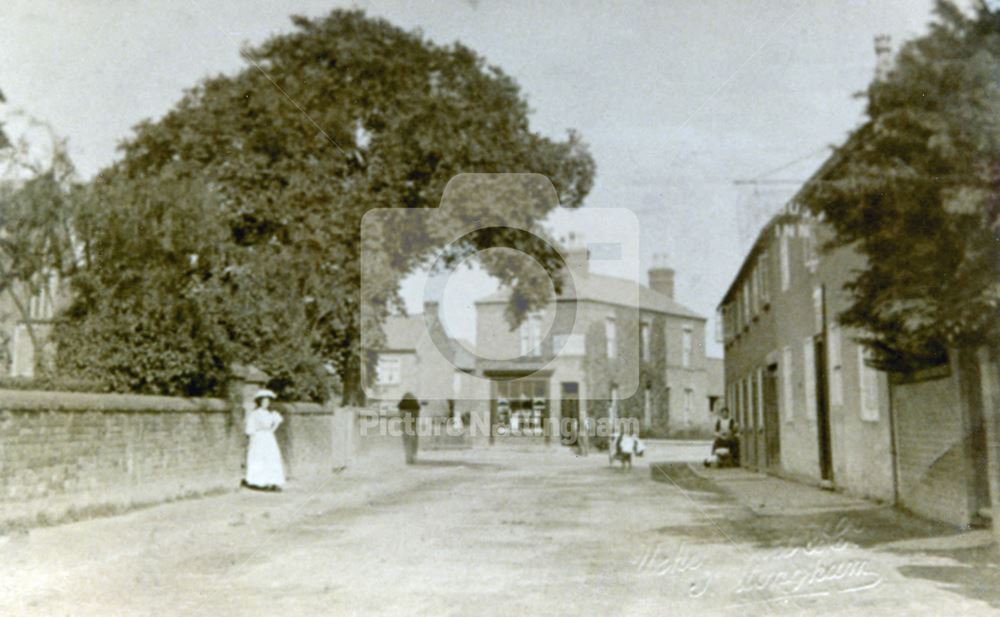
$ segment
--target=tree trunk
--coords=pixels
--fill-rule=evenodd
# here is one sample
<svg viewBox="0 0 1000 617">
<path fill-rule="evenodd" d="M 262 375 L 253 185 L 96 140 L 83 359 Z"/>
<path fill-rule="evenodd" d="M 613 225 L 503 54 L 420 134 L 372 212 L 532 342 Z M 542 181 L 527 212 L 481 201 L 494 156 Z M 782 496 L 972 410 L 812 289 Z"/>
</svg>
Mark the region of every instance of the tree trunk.
<svg viewBox="0 0 1000 617">
<path fill-rule="evenodd" d="M 989 487 L 993 534 L 997 542 L 1000 543 L 1000 360 L 1000 349 L 997 345 L 980 347 L 977 352 L 984 421 L 986 430 L 986 450 L 987 476 Z"/>
</svg>

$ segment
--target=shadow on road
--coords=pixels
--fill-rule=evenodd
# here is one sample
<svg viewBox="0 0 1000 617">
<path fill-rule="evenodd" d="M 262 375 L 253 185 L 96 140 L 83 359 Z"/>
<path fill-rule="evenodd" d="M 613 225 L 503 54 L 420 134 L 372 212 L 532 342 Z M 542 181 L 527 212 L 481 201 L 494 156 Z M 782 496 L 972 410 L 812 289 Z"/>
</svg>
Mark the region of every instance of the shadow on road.
<svg viewBox="0 0 1000 617">
<path fill-rule="evenodd" d="M 411 466 L 416 467 L 447 468 L 464 467 L 472 469 L 493 471 L 502 469 L 503 466 L 491 463 L 481 463 L 462 460 L 445 460 L 423 459 L 419 459 Z"/>
</svg>

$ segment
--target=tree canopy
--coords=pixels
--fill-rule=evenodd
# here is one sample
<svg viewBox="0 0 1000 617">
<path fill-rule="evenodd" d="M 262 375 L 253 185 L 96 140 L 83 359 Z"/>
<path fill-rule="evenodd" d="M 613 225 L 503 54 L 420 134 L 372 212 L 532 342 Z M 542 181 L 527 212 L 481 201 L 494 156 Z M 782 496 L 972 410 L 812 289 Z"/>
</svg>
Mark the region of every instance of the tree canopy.
<svg viewBox="0 0 1000 617">
<path fill-rule="evenodd" d="M 867 89 L 867 120 L 838 152 L 829 174 L 806 190 L 803 201 L 832 225 L 836 233 L 833 246 L 854 245 L 867 259 L 867 266 L 847 285 L 854 303 L 840 317 L 844 324 L 861 328 L 881 368 L 905 372 L 943 361 L 947 348 L 975 346 L 997 340 L 1000 326 L 1000 116 L 1000 15 L 979 1 L 966 13 L 950 2 L 939 0 L 929 33 L 903 45 L 890 72 Z"/>
<path fill-rule="evenodd" d="M 337 11 L 320 20 L 293 16 L 294 30 L 242 52 L 249 65 L 236 75 L 211 77 L 190 90 L 163 119 L 142 122 L 121 146 L 122 158 L 95 179 L 80 226 L 86 257 L 85 271 L 77 279 L 76 301 L 57 331 L 60 364 L 70 372 L 116 376 L 119 388 L 187 395 L 215 393 L 231 362 L 252 363 L 276 377 L 275 385 L 293 397 L 325 398 L 325 375 L 331 368 L 340 376 L 346 398 L 354 398 L 359 386 L 360 227 L 363 215 L 372 208 L 425 208 L 437 206 L 447 181 L 461 172 L 536 172 L 551 177 L 563 206 L 578 207 L 591 187 L 595 164 L 574 133 L 558 142 L 530 130 L 528 106 L 514 80 L 459 43 L 442 46 L 357 11 Z M 415 254 L 397 250 L 406 230 L 388 229 L 380 247 L 388 253 L 376 275 L 392 291 L 404 276 L 428 259 L 433 242 Z M 552 205 L 520 214 L 532 221 L 541 218 Z M 433 239 L 447 227 L 413 230 Z M 450 212 L 456 222 L 469 213 L 460 206 Z"/>
</svg>

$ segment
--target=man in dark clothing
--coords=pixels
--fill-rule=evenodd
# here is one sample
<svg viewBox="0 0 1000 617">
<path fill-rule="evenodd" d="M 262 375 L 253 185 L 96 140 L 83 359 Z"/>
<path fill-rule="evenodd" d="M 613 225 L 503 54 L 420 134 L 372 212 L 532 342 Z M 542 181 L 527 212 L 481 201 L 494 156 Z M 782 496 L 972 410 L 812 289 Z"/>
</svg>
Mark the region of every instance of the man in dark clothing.
<svg viewBox="0 0 1000 617">
<path fill-rule="evenodd" d="M 402 426 L 402 434 L 406 463 L 411 464 L 415 463 L 418 446 L 417 425 L 417 420 L 420 410 L 420 403 L 412 393 L 408 392 L 403 396 L 398 405 L 400 413 Z"/>
</svg>

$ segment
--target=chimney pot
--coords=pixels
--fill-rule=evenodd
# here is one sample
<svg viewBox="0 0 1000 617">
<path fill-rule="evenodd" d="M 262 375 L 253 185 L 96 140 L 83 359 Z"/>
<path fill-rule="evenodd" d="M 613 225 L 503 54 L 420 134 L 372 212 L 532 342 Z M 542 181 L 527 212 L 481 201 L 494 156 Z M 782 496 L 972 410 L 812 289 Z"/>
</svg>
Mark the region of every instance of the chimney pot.
<svg viewBox="0 0 1000 617">
<path fill-rule="evenodd" d="M 673 269 L 662 265 L 657 265 L 649 269 L 648 273 L 649 281 L 649 287 L 654 291 L 672 299 L 674 298 L 674 283 L 675 273 Z"/>
</svg>

